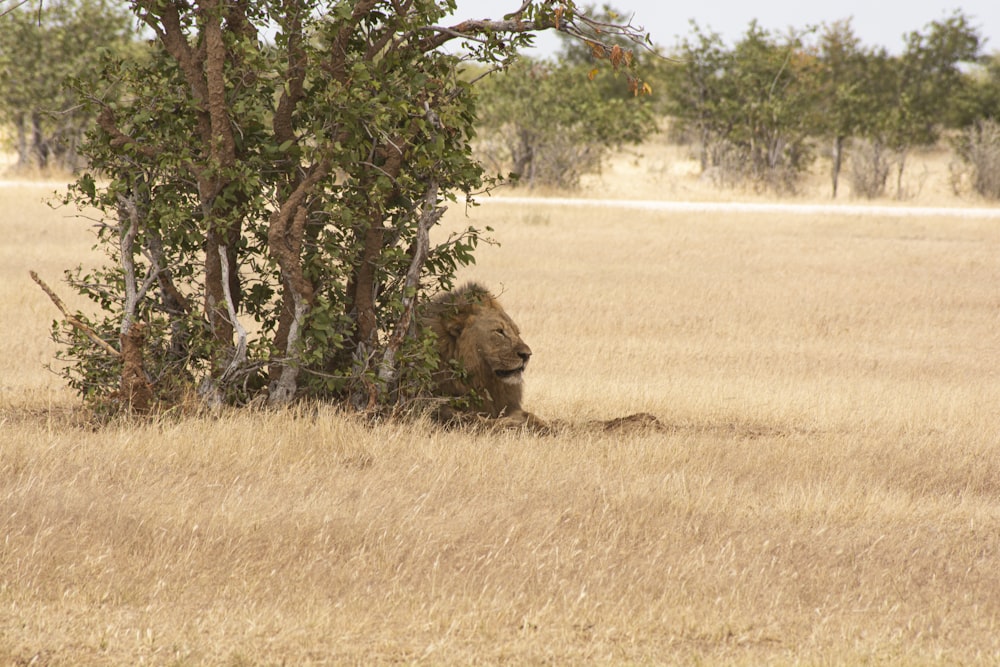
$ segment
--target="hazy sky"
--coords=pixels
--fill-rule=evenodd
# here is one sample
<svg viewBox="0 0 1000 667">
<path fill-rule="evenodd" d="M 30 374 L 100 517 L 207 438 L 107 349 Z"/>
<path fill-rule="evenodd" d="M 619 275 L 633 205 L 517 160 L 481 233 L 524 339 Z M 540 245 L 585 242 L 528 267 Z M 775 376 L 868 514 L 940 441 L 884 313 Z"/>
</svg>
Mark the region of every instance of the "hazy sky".
<svg viewBox="0 0 1000 667">
<path fill-rule="evenodd" d="M 854 31 L 865 46 L 883 46 L 895 54 L 902 50 L 905 34 L 922 28 L 932 21 L 946 18 L 959 8 L 970 18 L 987 40 L 986 52 L 1000 51 L 1000 0 L 966 0 L 960 3 L 951 3 L 937 0 L 846 0 L 819 2 L 804 0 L 760 0 L 754 3 L 743 0 L 611 0 L 610 4 L 624 13 L 634 13 L 633 25 L 644 27 L 652 36 L 654 43 L 667 47 L 675 45 L 680 37 L 691 35 L 689 20 L 694 19 L 702 29 L 710 29 L 721 34 L 730 45 L 744 33 L 751 20 L 756 18 L 764 30 L 784 32 L 789 28 L 801 29 L 811 24 L 827 23 L 851 17 Z M 520 6 L 520 0 L 458 0 L 457 18 L 499 18 Z M 551 52 L 559 42 L 553 37 L 543 36 L 538 42 L 543 52 Z M 602 5 L 605 0 L 586 0 L 582 4 Z"/>
</svg>

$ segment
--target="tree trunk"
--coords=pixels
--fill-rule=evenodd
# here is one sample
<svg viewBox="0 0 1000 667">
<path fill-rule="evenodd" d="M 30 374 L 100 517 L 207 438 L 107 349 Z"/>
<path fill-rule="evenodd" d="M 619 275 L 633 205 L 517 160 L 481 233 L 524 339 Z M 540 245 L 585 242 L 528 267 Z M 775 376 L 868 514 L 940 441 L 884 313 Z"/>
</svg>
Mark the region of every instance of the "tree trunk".
<svg viewBox="0 0 1000 667">
<path fill-rule="evenodd" d="M 37 111 L 33 111 L 31 115 L 32 127 L 32 147 L 38 169 L 45 169 L 48 165 L 48 147 L 45 141 L 41 125 L 41 114 Z"/>
<path fill-rule="evenodd" d="M 148 412 L 151 406 L 152 398 L 152 389 L 145 372 L 142 353 L 145 336 L 145 325 L 140 322 L 135 322 L 129 328 L 127 332 L 120 335 L 120 346 L 122 362 L 122 369 L 119 393 L 120 399 L 125 405 L 133 411 L 140 414 Z"/>
<path fill-rule="evenodd" d="M 447 209 L 438 206 L 438 183 L 433 179 L 428 186 L 424 199 L 423 211 L 418 224 L 417 234 L 410 252 L 410 262 L 403 286 L 402 311 L 385 348 L 379 370 L 379 379 L 387 391 L 393 392 L 397 391 L 400 372 L 397 355 L 405 339 L 411 332 L 416 304 L 416 294 L 419 287 L 420 277 L 429 252 L 429 230 L 441 217 Z"/>
<path fill-rule="evenodd" d="M 710 141 L 710 133 L 707 127 L 702 126 L 700 134 L 699 163 L 700 161 L 701 174 L 705 174 L 710 167 L 709 145 Z"/>
<path fill-rule="evenodd" d="M 22 170 L 28 168 L 30 161 L 29 147 L 26 117 L 26 114 L 22 113 L 17 116 L 16 124 L 17 136 L 18 168 Z"/>
<path fill-rule="evenodd" d="M 231 347 L 234 330 L 233 325 L 229 319 L 223 282 L 223 270 L 219 249 L 227 246 L 225 240 L 221 238 L 217 230 L 211 229 L 207 232 L 205 254 L 205 312 L 215 341 L 224 347 Z M 231 266 L 227 268 L 231 275 L 236 271 L 235 266 Z"/>
<path fill-rule="evenodd" d="M 378 325 L 375 309 L 376 279 L 376 265 L 381 254 L 385 231 L 381 217 L 373 212 L 367 229 L 364 234 L 363 248 L 360 263 L 354 274 L 353 309 L 356 313 L 357 326 L 355 340 L 360 349 L 371 349 L 375 341 Z"/>
<path fill-rule="evenodd" d="M 836 136 L 833 140 L 831 178 L 832 176 L 832 198 L 836 199 L 838 192 L 838 187 L 839 177 L 842 167 L 842 163 L 844 136 Z"/>
<path fill-rule="evenodd" d="M 281 319 L 275 341 L 275 350 L 285 358 L 269 369 L 270 380 L 268 401 L 273 405 L 285 404 L 293 399 L 297 389 L 299 342 L 302 327 L 313 303 L 315 287 L 303 272 L 301 253 L 309 212 L 309 197 L 314 186 L 325 177 L 329 167 L 323 162 L 306 178 L 302 180 L 277 211 L 271 215 L 268 233 L 268 247 L 270 255 L 280 266 L 283 287 Z"/>
</svg>

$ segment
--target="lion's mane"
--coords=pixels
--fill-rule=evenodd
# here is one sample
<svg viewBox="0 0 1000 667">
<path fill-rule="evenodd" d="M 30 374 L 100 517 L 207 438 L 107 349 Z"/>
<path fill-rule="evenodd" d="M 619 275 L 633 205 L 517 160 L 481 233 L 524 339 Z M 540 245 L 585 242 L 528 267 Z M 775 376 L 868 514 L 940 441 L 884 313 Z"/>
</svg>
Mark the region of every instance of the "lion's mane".
<svg viewBox="0 0 1000 667">
<path fill-rule="evenodd" d="M 479 283 L 469 283 L 458 289 L 438 295 L 424 309 L 422 322 L 436 337 L 440 366 L 434 377 L 437 394 L 448 397 L 472 397 L 471 410 L 487 417 L 527 420 L 531 416 L 521 408 L 523 392 L 523 372 L 532 352 L 521 339 L 518 327 L 489 291 Z M 449 418 L 455 414 L 449 410 L 444 414 Z M 461 369 L 456 373 L 453 362 Z"/>
</svg>

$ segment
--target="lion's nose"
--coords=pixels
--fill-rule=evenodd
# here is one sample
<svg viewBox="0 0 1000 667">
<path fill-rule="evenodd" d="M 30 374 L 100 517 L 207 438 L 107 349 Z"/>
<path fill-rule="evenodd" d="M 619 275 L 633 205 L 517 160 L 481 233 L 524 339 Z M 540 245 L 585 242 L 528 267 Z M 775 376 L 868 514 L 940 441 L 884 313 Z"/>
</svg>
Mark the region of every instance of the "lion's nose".
<svg viewBox="0 0 1000 667">
<path fill-rule="evenodd" d="M 528 362 L 532 354 L 530 350 L 526 349 L 518 352 L 518 356 L 521 358 L 524 363 Z"/>
</svg>

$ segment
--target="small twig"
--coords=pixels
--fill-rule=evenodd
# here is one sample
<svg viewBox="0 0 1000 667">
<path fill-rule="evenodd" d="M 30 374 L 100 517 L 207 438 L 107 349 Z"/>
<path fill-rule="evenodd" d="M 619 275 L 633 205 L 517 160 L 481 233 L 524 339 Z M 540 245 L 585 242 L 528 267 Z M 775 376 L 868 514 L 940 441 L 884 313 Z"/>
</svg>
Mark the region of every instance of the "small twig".
<svg viewBox="0 0 1000 667">
<path fill-rule="evenodd" d="M 505 19 L 509 18 L 513 18 L 520 19 L 524 12 L 529 6 L 531 4 L 531 0 L 524 0 L 523 4 L 519 9 L 512 13 L 504 16 Z"/>
<path fill-rule="evenodd" d="M 474 42 L 478 42 L 484 44 L 488 43 L 488 38 L 479 36 L 474 34 L 467 34 L 451 28 L 442 26 L 422 26 L 417 28 L 418 31 L 430 32 L 446 34 L 452 37 Z"/>
<path fill-rule="evenodd" d="M 494 73 L 502 70 L 502 68 L 498 66 L 494 66 L 486 70 L 486 71 L 469 81 L 469 85 L 472 86 L 476 84 L 480 80 Z M 459 89 L 455 89 L 457 90 L 451 95 L 453 97 L 458 95 Z"/>
<path fill-rule="evenodd" d="M 69 313 L 61 300 L 41 278 L 33 271 L 29 271 L 30 276 L 49 297 L 65 318 L 68 323 L 83 333 L 96 344 L 106 352 L 116 358 L 120 358 L 121 354 L 105 341 L 90 327 L 74 316 Z"/>
<path fill-rule="evenodd" d="M 6 16 L 8 14 L 12 12 L 21 6 L 27 3 L 30 0 L 22 0 L 13 5 L 0 13 L 0 17 Z"/>
</svg>

